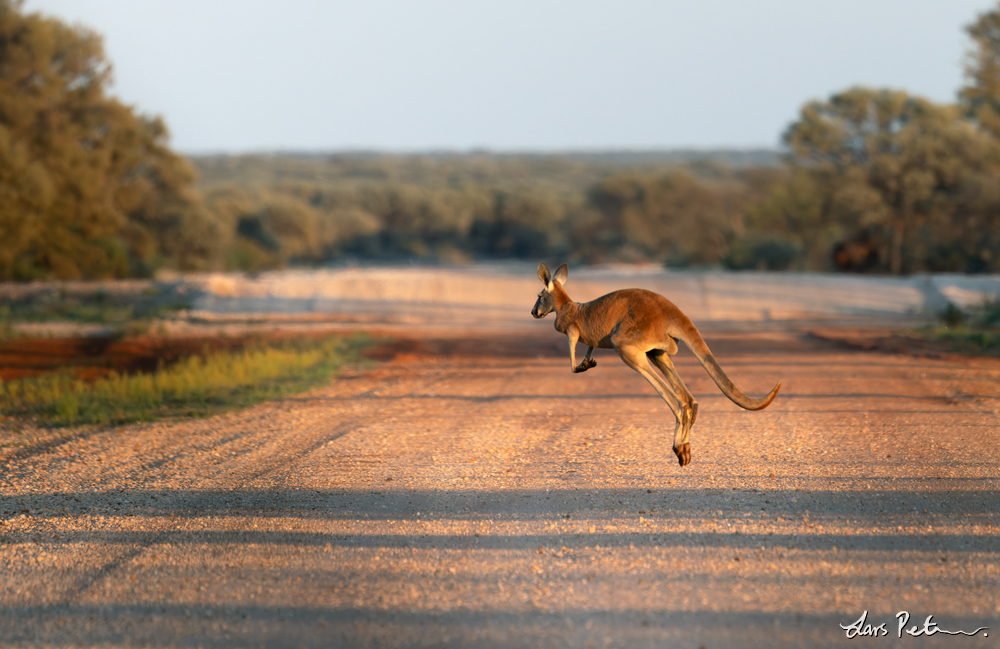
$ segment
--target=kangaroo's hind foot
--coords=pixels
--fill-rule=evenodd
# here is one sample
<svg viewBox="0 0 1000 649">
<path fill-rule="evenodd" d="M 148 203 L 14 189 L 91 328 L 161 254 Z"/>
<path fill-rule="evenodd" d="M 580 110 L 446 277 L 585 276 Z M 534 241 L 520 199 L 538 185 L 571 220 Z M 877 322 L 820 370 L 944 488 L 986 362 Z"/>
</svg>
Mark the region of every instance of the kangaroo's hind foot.
<svg viewBox="0 0 1000 649">
<path fill-rule="evenodd" d="M 687 466 L 691 461 L 690 443 L 684 443 L 673 449 L 678 458 L 680 466 Z"/>
</svg>

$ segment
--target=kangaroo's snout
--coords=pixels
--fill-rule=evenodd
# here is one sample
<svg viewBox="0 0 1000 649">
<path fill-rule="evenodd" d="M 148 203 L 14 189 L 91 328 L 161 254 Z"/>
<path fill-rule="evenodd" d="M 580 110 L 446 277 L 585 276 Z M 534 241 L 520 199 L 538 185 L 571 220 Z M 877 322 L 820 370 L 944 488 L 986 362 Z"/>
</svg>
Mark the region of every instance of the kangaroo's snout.
<svg viewBox="0 0 1000 649">
<path fill-rule="evenodd" d="M 551 295 L 544 291 L 539 296 L 531 311 L 531 314 L 534 318 L 539 319 L 543 318 L 554 309 L 554 305 L 552 303 Z"/>
</svg>

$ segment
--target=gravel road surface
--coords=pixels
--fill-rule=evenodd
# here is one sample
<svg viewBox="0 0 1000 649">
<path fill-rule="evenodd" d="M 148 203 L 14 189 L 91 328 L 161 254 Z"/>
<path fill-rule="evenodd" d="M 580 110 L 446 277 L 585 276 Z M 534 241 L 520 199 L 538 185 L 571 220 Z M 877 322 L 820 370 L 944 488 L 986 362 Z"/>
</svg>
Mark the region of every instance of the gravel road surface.
<svg viewBox="0 0 1000 649">
<path fill-rule="evenodd" d="M 547 322 L 518 339 L 483 333 L 400 338 L 326 386 L 306 394 L 205 420 L 54 432 L 6 430 L 0 452 L 0 647 L 313 647 L 763 647 L 888 646 L 997 647 L 1000 639 L 1000 361 L 987 359 L 932 359 L 849 350 L 802 334 L 786 323 L 718 325 L 702 330 L 722 365 L 743 391 L 760 397 L 780 378 L 784 387 L 770 409 L 745 413 L 723 397 L 687 350 L 677 357 L 678 370 L 700 402 L 690 467 L 680 468 L 671 450 L 673 417 L 645 382 L 612 354 L 598 352 L 596 369 L 573 376 L 563 341 Z M 896 637 L 898 611 L 909 613 L 908 627 L 922 626 L 928 614 L 942 630 L 980 631 L 973 637 Z M 866 612 L 869 631 L 884 627 L 889 637 L 848 639 L 844 628 Z"/>
</svg>

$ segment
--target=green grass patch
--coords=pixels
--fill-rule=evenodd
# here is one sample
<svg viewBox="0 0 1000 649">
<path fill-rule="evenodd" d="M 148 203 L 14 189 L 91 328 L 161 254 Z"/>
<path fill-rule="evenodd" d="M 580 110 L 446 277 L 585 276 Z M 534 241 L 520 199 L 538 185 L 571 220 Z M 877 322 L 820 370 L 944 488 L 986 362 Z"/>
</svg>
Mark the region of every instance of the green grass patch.
<svg viewBox="0 0 1000 649">
<path fill-rule="evenodd" d="M 946 310 L 940 315 L 941 323 L 935 326 L 931 326 L 920 329 L 918 333 L 928 339 L 947 343 L 952 351 L 957 351 L 976 354 L 997 355 L 1000 351 L 1000 296 L 984 295 L 981 303 L 963 309 L 949 302 Z"/>
<path fill-rule="evenodd" d="M 995 354 L 1000 352 L 1000 329 L 973 325 L 957 324 L 955 325 L 939 325 L 919 330 L 921 334 L 930 339 L 948 343 L 952 351 L 957 351 L 980 354 Z"/>
<path fill-rule="evenodd" d="M 357 359 L 360 350 L 372 343 L 367 336 L 333 337 L 320 340 L 304 339 L 269 344 L 255 343 L 236 351 L 217 351 L 189 357 L 152 373 L 116 374 L 88 383 L 67 375 L 46 375 L 0 383 L 0 414 L 62 426 L 134 422 L 174 417 L 206 416 L 223 411 L 246 407 L 264 400 L 299 392 L 327 381 L 343 364 Z"/>
</svg>

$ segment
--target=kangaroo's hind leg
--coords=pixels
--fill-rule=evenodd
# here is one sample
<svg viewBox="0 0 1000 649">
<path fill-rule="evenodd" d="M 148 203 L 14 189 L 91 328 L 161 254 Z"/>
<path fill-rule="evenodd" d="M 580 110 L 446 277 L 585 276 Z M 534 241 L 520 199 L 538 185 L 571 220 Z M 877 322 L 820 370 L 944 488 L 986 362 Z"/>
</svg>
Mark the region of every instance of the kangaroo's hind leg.
<svg viewBox="0 0 1000 649">
<path fill-rule="evenodd" d="M 664 379 L 655 373 L 649 363 L 645 351 L 639 347 L 629 346 L 616 346 L 616 350 L 624 362 L 648 381 L 670 408 L 676 419 L 674 451 L 678 458 L 680 465 L 684 466 L 690 463 L 690 449 L 688 443 L 681 447 L 677 446 L 677 440 L 684 437 L 682 430 L 685 429 L 684 408 L 671 387 Z"/>
<path fill-rule="evenodd" d="M 659 368 L 678 396 L 681 403 L 681 417 L 684 424 L 678 428 L 674 443 L 674 449 L 683 448 L 690 452 L 690 432 L 696 420 L 698 409 L 698 403 L 679 376 L 668 354 L 662 350 L 654 350 L 646 354 L 651 361 Z"/>
</svg>

